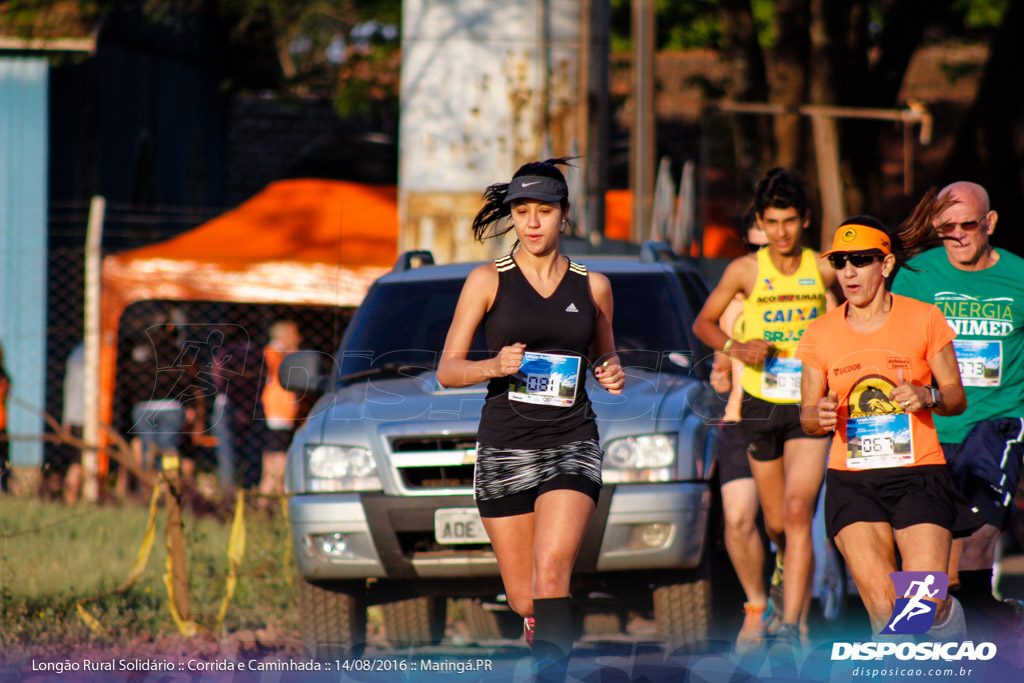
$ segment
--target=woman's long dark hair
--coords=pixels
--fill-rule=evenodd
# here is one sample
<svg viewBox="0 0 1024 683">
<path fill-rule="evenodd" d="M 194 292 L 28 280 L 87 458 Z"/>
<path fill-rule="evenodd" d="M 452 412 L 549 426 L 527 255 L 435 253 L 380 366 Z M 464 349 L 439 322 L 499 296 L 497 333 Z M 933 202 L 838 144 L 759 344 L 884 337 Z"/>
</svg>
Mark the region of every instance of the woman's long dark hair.
<svg viewBox="0 0 1024 683">
<path fill-rule="evenodd" d="M 886 232 L 892 240 L 892 252 L 896 261 L 896 267 L 893 272 L 903 267 L 916 272 L 914 268 L 906 264 L 915 256 L 952 238 L 940 235 L 935 225 L 936 218 L 957 201 L 948 195 L 939 198 L 935 187 L 929 189 L 915 207 L 911 215 L 898 225 L 895 229 L 891 229 L 874 217 L 863 215 L 850 218 L 843 222 L 840 227 L 850 224 L 866 225 Z"/>
<path fill-rule="evenodd" d="M 893 251 L 897 259 L 897 266 L 906 267 L 910 270 L 915 270 L 905 264 L 913 257 L 952 238 L 939 233 L 936 226 L 936 218 L 957 202 L 949 193 L 939 199 L 936 187 L 932 187 L 925 194 L 916 206 L 911 215 L 900 224 L 891 234 L 893 241 Z"/>
<path fill-rule="evenodd" d="M 505 203 L 509 183 L 495 183 L 486 188 L 483 195 L 485 203 L 475 217 L 472 223 L 474 238 L 481 243 L 486 239 L 500 237 L 514 228 L 511 222 L 498 226 L 499 221 L 511 216 L 511 205 Z M 557 166 L 573 166 L 570 162 L 579 157 L 562 157 L 524 164 L 514 173 L 513 179 L 522 176 L 539 176 L 546 177 L 566 183 L 565 177 Z M 561 201 L 561 207 L 564 212 L 568 206 L 568 198 Z M 571 219 L 567 218 L 566 222 L 572 230 Z"/>
</svg>

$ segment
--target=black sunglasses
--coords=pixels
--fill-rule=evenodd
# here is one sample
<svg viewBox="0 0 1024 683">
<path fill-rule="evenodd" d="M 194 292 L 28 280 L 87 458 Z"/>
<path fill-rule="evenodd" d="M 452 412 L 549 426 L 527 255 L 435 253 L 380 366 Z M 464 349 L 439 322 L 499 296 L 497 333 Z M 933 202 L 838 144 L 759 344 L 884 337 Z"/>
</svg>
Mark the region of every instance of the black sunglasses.
<svg viewBox="0 0 1024 683">
<path fill-rule="evenodd" d="M 847 261 L 856 268 L 862 268 L 867 266 L 874 262 L 880 255 L 872 253 L 865 253 L 854 252 L 850 253 L 833 253 L 828 256 L 828 260 L 833 269 L 838 270 L 844 269 Z"/>
</svg>

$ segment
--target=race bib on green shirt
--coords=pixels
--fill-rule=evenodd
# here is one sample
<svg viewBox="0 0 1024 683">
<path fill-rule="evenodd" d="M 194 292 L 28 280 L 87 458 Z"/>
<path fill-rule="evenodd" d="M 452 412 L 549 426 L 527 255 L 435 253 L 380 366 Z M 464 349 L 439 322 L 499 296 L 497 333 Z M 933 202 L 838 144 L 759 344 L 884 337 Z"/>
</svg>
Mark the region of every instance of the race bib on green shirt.
<svg viewBox="0 0 1024 683">
<path fill-rule="evenodd" d="M 962 380 L 964 386 L 981 387 L 1000 387 L 1003 361 L 1002 340 L 953 340 L 953 344 L 956 354 Z"/>
</svg>

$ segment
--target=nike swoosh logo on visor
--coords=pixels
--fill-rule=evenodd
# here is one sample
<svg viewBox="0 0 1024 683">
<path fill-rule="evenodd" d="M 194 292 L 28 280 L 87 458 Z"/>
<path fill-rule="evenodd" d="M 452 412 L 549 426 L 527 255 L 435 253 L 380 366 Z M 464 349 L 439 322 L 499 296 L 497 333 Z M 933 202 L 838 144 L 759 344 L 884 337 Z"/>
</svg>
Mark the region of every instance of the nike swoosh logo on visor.
<svg viewBox="0 0 1024 683">
<path fill-rule="evenodd" d="M 542 181 L 532 181 L 534 182 L 526 183 L 522 183 L 522 187 L 525 188 L 530 186 L 534 184 L 537 184 Z"/>
</svg>

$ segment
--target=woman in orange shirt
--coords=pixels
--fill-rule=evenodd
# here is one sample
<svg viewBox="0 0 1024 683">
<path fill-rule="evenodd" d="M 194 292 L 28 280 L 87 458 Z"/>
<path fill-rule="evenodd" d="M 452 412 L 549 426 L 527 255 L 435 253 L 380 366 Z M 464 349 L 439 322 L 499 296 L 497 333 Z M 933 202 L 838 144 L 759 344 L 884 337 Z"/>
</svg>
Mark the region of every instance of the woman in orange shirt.
<svg viewBox="0 0 1024 683">
<path fill-rule="evenodd" d="M 836 231 L 831 250 L 826 253 L 848 301 L 808 326 L 796 354 L 802 361 L 802 426 L 809 435 L 824 435 L 835 429 L 827 469 L 825 511 L 827 531 L 843 554 L 877 634 L 916 633 L 894 613 L 895 597 L 911 597 L 912 611 L 935 612 L 927 637 L 943 641 L 964 631 L 962 608 L 936 584 L 947 566 L 952 538 L 967 535 L 983 522 L 957 492 L 946 466 L 931 416 L 961 414 L 967 404 L 952 343 L 955 335 L 936 306 L 889 293 L 886 281 L 895 268 L 938 239 L 932 227 L 936 209 L 933 194 L 922 201 L 913 215 L 892 233 L 877 220 L 863 215 L 846 221 Z M 897 571 L 928 572 L 910 593 L 888 575 Z M 921 607 L 927 597 L 938 605 Z M 897 548 L 903 565 L 897 566 Z"/>
</svg>

